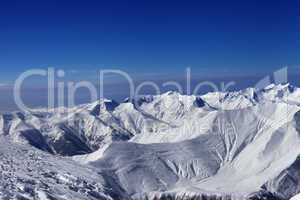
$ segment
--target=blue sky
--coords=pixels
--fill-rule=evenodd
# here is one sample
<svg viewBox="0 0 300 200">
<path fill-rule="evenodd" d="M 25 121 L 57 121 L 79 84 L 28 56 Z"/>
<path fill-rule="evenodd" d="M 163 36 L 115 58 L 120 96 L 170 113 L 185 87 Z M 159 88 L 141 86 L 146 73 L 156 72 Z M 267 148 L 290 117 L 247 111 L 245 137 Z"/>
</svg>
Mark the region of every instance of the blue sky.
<svg viewBox="0 0 300 200">
<path fill-rule="evenodd" d="M 32 68 L 46 68 L 50 66 L 70 71 L 81 71 L 81 76 L 89 77 L 88 72 L 103 68 L 119 68 L 133 74 L 149 74 L 158 73 L 162 74 L 177 73 L 182 73 L 188 65 L 195 73 L 213 75 L 217 73 L 244 74 L 258 74 L 268 72 L 285 65 L 296 65 L 300 63 L 300 59 L 298 55 L 300 48 L 300 24 L 299 3 L 290 1 L 173 1 L 115 1 L 32 1 L 11 1 L 1 2 L 0 11 L 0 83 L 10 83 L 23 71 Z"/>
</svg>

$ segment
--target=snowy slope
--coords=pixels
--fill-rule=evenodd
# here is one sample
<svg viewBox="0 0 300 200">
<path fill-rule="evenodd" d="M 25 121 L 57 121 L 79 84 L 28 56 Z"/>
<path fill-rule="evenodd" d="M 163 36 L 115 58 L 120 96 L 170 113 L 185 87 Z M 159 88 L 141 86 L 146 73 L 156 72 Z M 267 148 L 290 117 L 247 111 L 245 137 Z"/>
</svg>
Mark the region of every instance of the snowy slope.
<svg viewBox="0 0 300 200">
<path fill-rule="evenodd" d="M 103 153 L 103 158 L 89 162 L 94 166 L 101 167 L 106 166 L 115 170 L 122 186 L 136 198 L 139 199 L 150 194 L 154 195 L 169 194 L 180 194 L 185 195 L 199 193 L 207 196 L 211 194 L 219 196 L 232 196 L 240 198 L 261 190 L 262 186 L 291 165 L 300 154 L 300 138 L 297 130 L 295 116 L 299 115 L 299 108 L 293 105 L 286 108 L 286 104 L 279 105 L 271 103 L 266 106 L 259 106 L 237 111 L 225 111 L 218 115 L 212 129 L 205 134 L 200 135 L 195 139 L 176 142 L 150 144 L 122 143 L 114 143 Z M 264 110 L 272 111 L 271 122 L 258 118 L 255 113 Z M 279 112 L 283 115 L 273 115 Z"/>
<path fill-rule="evenodd" d="M 120 104 L 106 99 L 72 108 L 58 108 L 51 110 L 40 109 L 24 113 L 18 112 L 0 115 L 0 148 L 0 152 L 3 158 L 0 163 L 5 169 L 5 175 L 1 176 L 0 196 L 11 195 L 20 195 L 30 199 L 53 196 L 57 199 L 162 199 L 214 199 L 218 198 L 229 199 L 288 199 L 300 192 L 300 168 L 299 164 L 300 150 L 300 89 L 287 84 L 282 85 L 271 85 L 262 90 L 251 88 L 234 92 L 220 92 L 210 93 L 200 96 L 190 96 L 172 92 L 154 96 L 149 95 L 134 102 L 124 102 Z M 35 181 L 49 184 L 46 188 L 39 184 L 31 185 L 28 193 L 21 180 L 32 176 Z M 63 191 L 56 190 L 62 178 Z M 22 166 L 22 162 L 26 162 L 30 169 Z M 11 180 L 10 186 L 5 186 L 6 180 Z M 41 166 L 42 171 L 36 170 L 34 166 Z M 86 188 L 87 182 L 94 186 Z M 49 178 L 46 171 L 52 171 Z M 72 160 L 63 156 L 73 156 Z M 19 190 L 13 185 L 21 185 Z M 14 188 L 10 193 L 7 187 Z M 4 145 L 9 140 L 9 147 Z M 15 157 L 11 162 L 10 157 Z M 67 196 L 60 194 L 65 192 Z"/>
<path fill-rule="evenodd" d="M 0 137 L 0 194 L 1 199 L 19 199 L 51 200 L 55 199 L 60 200 L 67 200 L 71 199 L 80 200 L 97 200 L 101 199 L 106 200 L 120 200 L 131 199 L 116 183 L 115 184 L 112 178 L 101 175 L 100 171 L 96 171 L 92 168 L 87 166 L 83 166 L 75 162 L 68 158 L 58 157 L 53 156 L 26 145 L 22 145 L 14 143 L 6 138 Z"/>
</svg>

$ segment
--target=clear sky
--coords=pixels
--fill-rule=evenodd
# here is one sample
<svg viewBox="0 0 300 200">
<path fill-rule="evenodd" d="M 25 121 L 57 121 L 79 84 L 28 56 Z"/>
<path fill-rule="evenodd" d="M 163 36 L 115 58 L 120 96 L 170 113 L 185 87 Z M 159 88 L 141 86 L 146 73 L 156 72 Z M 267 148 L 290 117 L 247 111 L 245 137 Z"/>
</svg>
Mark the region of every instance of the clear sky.
<svg viewBox="0 0 300 200">
<path fill-rule="evenodd" d="M 34 68 L 46 68 L 50 66 L 56 67 L 71 71 L 82 71 L 81 76 L 88 72 L 101 68 L 119 68 L 128 72 L 144 74 L 159 73 L 182 72 L 186 66 L 190 66 L 194 72 L 213 74 L 226 71 L 232 73 L 264 73 L 285 65 L 298 65 L 300 61 L 299 51 L 300 47 L 300 4 L 295 1 L 257 1 L 253 0 L 237 1 L 174 1 L 161 0 L 141 1 L 112 0 L 86 1 L 39 1 L 13 1 L 1 1 L 0 12 L 0 83 L 12 82 L 18 74 L 27 69 Z"/>
</svg>

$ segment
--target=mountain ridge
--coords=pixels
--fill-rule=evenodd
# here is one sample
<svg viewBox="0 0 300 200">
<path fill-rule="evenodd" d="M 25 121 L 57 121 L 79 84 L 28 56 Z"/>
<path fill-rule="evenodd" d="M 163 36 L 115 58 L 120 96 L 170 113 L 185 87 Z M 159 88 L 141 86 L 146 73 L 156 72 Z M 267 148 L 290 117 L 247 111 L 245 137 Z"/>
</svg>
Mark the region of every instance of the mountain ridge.
<svg viewBox="0 0 300 200">
<path fill-rule="evenodd" d="M 51 155 L 57 155 L 76 161 L 72 164 L 75 168 L 76 163 L 92 169 L 101 174 L 106 181 L 114 185 L 111 189 L 122 190 L 119 197 L 111 197 L 115 199 L 247 199 L 259 199 L 264 197 L 271 199 L 288 199 L 300 192 L 300 181 L 298 161 L 300 154 L 300 89 L 287 84 L 271 85 L 261 90 L 249 88 L 235 92 L 221 92 L 209 93 L 200 96 L 190 95 L 182 95 L 176 92 L 168 92 L 161 95 L 148 96 L 132 101 L 126 101 L 120 104 L 113 101 L 105 99 L 89 104 L 80 105 L 73 108 L 55 108 L 51 110 L 41 109 L 0 115 L 0 130 L 1 140 L 10 140 L 13 146 L 24 145 L 32 150 L 36 148 Z M 78 194 L 78 198 L 93 198 L 85 192 Z M 51 191 L 42 190 L 44 195 L 51 195 Z M 289 174 L 294 174 L 295 178 L 291 179 Z M 110 192 L 103 199 L 109 199 Z M 77 198 L 75 194 L 69 193 L 73 198 Z M 39 187 L 32 186 L 38 191 Z M 36 197 L 39 193 L 33 193 Z"/>
</svg>

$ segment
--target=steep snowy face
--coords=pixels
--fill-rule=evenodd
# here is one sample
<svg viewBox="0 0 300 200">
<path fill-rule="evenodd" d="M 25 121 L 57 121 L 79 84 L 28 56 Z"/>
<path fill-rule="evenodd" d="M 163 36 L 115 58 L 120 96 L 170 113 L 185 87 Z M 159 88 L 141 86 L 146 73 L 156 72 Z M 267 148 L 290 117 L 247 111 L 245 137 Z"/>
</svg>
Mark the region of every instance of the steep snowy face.
<svg viewBox="0 0 300 200">
<path fill-rule="evenodd" d="M 216 108 L 224 110 L 229 110 L 240 109 L 250 107 L 256 105 L 258 102 L 258 95 L 256 89 L 252 88 L 247 89 L 235 92 L 216 92 L 208 93 L 200 97 L 205 100 L 207 103 Z"/>
<path fill-rule="evenodd" d="M 277 176 L 268 181 L 264 186 L 266 189 L 274 193 L 278 193 L 278 195 L 284 199 L 288 199 L 292 198 L 295 194 L 298 194 L 298 199 L 299 198 L 300 188 L 300 169 L 299 171 L 300 165 L 300 156 L 298 156 L 298 157 L 294 163 L 284 170 Z M 296 196 L 294 199 L 297 200 Z"/>
<path fill-rule="evenodd" d="M 300 141 L 299 134 L 295 126 L 295 121 L 294 120 L 284 120 L 275 126 L 263 130 L 263 132 L 259 133 L 253 138 L 249 138 L 251 142 L 244 143 L 243 147 L 230 162 L 225 162 L 223 166 L 216 175 L 198 184 L 198 187 L 205 187 L 206 189 L 210 188 L 211 190 L 229 192 L 248 193 L 257 191 L 267 181 L 276 176 L 283 170 L 290 166 L 297 158 L 300 154 Z"/>
</svg>

